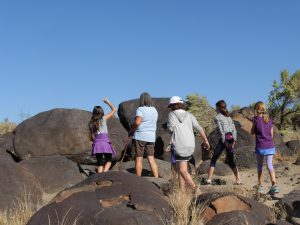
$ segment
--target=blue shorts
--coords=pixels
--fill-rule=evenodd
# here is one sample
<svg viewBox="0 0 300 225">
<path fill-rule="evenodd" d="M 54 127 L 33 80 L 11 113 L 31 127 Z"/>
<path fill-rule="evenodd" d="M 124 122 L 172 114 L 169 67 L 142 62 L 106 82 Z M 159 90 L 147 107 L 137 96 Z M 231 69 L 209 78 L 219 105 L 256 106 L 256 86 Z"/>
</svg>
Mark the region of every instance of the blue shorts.
<svg viewBox="0 0 300 225">
<path fill-rule="evenodd" d="M 267 155 L 274 155 L 276 151 L 274 146 L 273 148 L 265 149 L 256 149 L 255 153 L 257 154 L 266 156 Z"/>
</svg>

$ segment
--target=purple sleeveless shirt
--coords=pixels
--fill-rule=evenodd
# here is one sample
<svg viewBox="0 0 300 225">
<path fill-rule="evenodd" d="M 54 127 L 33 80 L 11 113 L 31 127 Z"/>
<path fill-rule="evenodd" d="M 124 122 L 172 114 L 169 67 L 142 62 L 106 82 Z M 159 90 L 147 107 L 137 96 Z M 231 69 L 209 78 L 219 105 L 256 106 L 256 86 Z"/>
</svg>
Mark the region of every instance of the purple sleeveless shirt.
<svg viewBox="0 0 300 225">
<path fill-rule="evenodd" d="M 274 148 L 274 144 L 272 138 L 271 131 L 272 125 L 273 127 L 272 118 L 266 125 L 262 117 L 254 117 L 255 127 L 256 145 L 256 149 L 267 149 Z"/>
</svg>

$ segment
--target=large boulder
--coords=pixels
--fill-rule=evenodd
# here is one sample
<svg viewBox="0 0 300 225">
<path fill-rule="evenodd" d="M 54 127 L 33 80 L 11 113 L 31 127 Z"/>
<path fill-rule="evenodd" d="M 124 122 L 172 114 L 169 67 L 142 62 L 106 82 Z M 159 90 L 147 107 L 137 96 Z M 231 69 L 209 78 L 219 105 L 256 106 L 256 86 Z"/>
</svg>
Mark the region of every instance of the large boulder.
<svg viewBox="0 0 300 225">
<path fill-rule="evenodd" d="M 0 156 L 6 157 L 7 158 L 11 160 L 13 160 L 13 157 L 15 157 L 15 160 L 18 161 L 18 158 L 13 154 L 14 144 L 13 142 L 14 138 L 13 133 L 10 132 L 5 134 L 1 136 L 0 137 Z"/>
<path fill-rule="evenodd" d="M 24 121 L 20 124 L 19 124 L 15 130 L 14 141 L 14 149 L 17 155 L 23 159 L 32 157 L 58 155 L 66 156 L 75 161 L 83 163 L 84 162 L 88 163 L 95 161 L 90 157 L 92 144 L 91 142 L 88 128 L 88 124 L 91 117 L 91 113 L 87 111 L 74 109 L 55 109 L 40 113 L 33 117 Z M 118 157 L 120 158 L 126 138 L 126 132 L 115 118 L 108 121 L 108 127 L 110 131 L 110 137 L 113 145 L 115 146 L 118 153 Z"/>
<path fill-rule="evenodd" d="M 39 181 L 41 185 L 44 192 L 52 194 L 57 193 L 78 183 L 84 180 L 86 176 L 79 172 L 79 169 L 76 163 L 70 160 L 63 156 L 57 156 L 47 156 L 32 158 L 25 160 L 21 161 L 19 164 L 30 171 Z"/>
<path fill-rule="evenodd" d="M 300 189 L 297 189 L 289 193 L 282 198 L 275 204 L 277 213 L 277 218 L 279 219 L 286 220 L 292 223 L 293 224 L 299 225 L 300 223 Z"/>
<path fill-rule="evenodd" d="M 168 106 L 169 102 L 169 98 L 153 98 L 154 105 L 158 112 L 157 130 L 156 134 L 157 136 L 155 146 L 155 157 L 163 160 L 170 161 L 170 153 L 165 153 L 164 150 L 169 143 L 170 139 L 170 135 L 168 131 L 166 126 L 169 112 Z M 138 108 L 139 100 L 135 99 L 123 102 L 119 105 L 118 114 L 120 120 L 122 124 L 127 131 L 129 130 L 134 120 L 135 116 L 136 109 Z M 194 156 L 197 161 L 201 159 L 201 141 L 196 137 L 196 145 L 195 152 Z"/>
<path fill-rule="evenodd" d="M 25 198 L 28 202 L 28 203 L 33 205 L 33 207 L 39 205 L 42 199 L 42 194 L 41 187 L 39 182 L 34 175 L 32 175 L 30 171 L 12 160 L 10 160 L 6 157 L 0 156 L 0 179 L 1 183 L 0 188 L 0 211 L 8 209 L 12 207 L 14 203 L 17 204 Z"/>
<path fill-rule="evenodd" d="M 5 134 L 1 136 L 0 137 L 0 155 L 8 156 L 10 155 L 6 152 L 8 151 L 12 152 L 14 151 L 13 144 L 13 138 L 14 136 L 12 132 L 10 132 Z"/>
<path fill-rule="evenodd" d="M 218 161 L 215 166 L 215 169 L 214 174 L 218 176 L 224 176 L 231 175 L 232 173 L 232 171 L 230 167 L 224 163 L 219 161 Z M 198 175 L 208 174 L 207 173 L 210 166 L 210 160 L 205 160 L 207 161 L 202 162 L 199 166 L 196 171 Z"/>
<path fill-rule="evenodd" d="M 235 149 L 235 161 L 238 168 L 248 169 L 251 168 L 256 168 L 257 164 L 256 160 L 255 147 L 253 146 L 243 146 L 245 147 L 240 147 Z"/>
<path fill-rule="evenodd" d="M 269 208 L 263 204 L 248 198 L 236 195 L 237 194 L 222 192 L 209 193 L 198 196 L 197 203 L 199 204 L 206 205 L 202 213 L 204 222 L 208 225 L 222 224 L 227 225 L 238 225 L 242 224 L 257 225 L 263 225 L 274 222 L 274 216 Z"/>
<path fill-rule="evenodd" d="M 44 225 L 48 224 L 50 219 L 52 225 L 65 218 L 67 224 L 73 224 L 75 220 L 77 225 L 81 225 L 85 224 L 112 225 L 146 225 L 150 224 L 157 225 L 162 225 L 165 219 L 169 219 L 171 213 L 167 202 L 157 188 L 151 183 L 145 179 L 129 173 L 119 172 L 107 172 L 109 173 L 97 174 L 92 176 L 75 186 L 58 194 L 52 201 L 37 212 L 29 221 L 27 225 Z"/>
</svg>

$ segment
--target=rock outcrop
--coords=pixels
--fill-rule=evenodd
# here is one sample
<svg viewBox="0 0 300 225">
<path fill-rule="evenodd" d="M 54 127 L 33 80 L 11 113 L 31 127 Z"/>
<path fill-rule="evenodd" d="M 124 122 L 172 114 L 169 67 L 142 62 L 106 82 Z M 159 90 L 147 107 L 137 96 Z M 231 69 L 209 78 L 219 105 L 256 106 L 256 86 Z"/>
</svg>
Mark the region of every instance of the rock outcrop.
<svg viewBox="0 0 300 225">
<path fill-rule="evenodd" d="M 57 193 L 78 183 L 84 180 L 86 176 L 80 173 L 77 164 L 63 156 L 53 155 L 55 156 L 47 156 L 32 158 L 25 160 L 21 161 L 19 164 L 25 168 L 33 174 L 37 179 L 41 185 L 43 191 L 50 194 Z"/>
<path fill-rule="evenodd" d="M 58 220 L 65 218 L 67 224 L 72 224 L 75 220 L 77 225 L 90 224 L 130 225 L 162 225 L 164 220 L 170 218 L 171 213 L 168 204 L 159 191 L 154 185 L 145 179 L 129 173 L 119 172 L 109 172 L 107 173 L 94 175 L 77 185 L 58 194 L 52 201 L 37 212 L 29 221 L 28 225 L 45 225 L 50 222 L 56 224 Z"/>
</svg>

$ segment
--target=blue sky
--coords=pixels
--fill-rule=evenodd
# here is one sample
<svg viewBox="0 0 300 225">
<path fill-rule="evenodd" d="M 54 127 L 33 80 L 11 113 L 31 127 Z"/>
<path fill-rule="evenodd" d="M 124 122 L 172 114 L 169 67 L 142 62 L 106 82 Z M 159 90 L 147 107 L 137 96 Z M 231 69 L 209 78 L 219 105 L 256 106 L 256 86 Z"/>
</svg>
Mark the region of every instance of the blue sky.
<svg viewBox="0 0 300 225">
<path fill-rule="evenodd" d="M 253 1 L 225 1 L 129 0 L 90 0 L 86 1 L 82 0 L 8 1 L 0 0 L 0 78 L 1 83 L 0 106 L 0 120 L 7 117 L 11 120 L 19 122 L 21 112 L 32 115 L 56 107 L 90 109 L 97 104 L 101 104 L 101 98 L 108 96 L 116 105 L 122 101 L 138 97 L 142 91 L 148 91 L 155 97 L 166 97 L 174 95 L 186 96 L 191 93 L 198 93 L 207 97 L 211 104 L 223 98 L 231 105 L 246 105 L 258 100 L 266 100 L 274 79 L 279 78 L 280 71 L 285 68 L 292 72 L 300 68 L 300 46 L 299 42 L 300 0 L 283 1 L 279 0 Z"/>
</svg>

